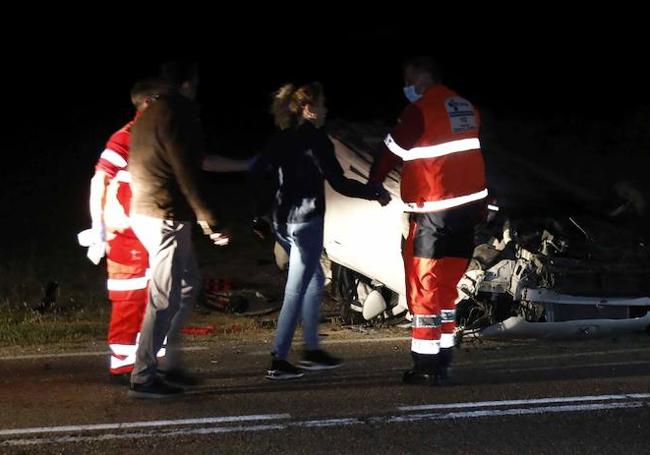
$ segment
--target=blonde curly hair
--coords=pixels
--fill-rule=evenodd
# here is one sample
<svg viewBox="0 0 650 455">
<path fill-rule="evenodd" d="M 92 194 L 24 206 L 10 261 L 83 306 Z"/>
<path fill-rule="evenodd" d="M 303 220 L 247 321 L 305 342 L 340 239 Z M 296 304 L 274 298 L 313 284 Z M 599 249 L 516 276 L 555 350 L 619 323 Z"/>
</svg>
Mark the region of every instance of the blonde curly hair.
<svg viewBox="0 0 650 455">
<path fill-rule="evenodd" d="M 273 97 L 270 112 L 273 116 L 275 125 L 282 130 L 295 127 L 299 124 L 303 114 L 304 107 L 310 105 L 314 106 L 323 95 L 323 90 L 322 85 L 318 82 L 311 82 L 298 87 L 290 83 L 285 84 L 273 93 Z"/>
</svg>

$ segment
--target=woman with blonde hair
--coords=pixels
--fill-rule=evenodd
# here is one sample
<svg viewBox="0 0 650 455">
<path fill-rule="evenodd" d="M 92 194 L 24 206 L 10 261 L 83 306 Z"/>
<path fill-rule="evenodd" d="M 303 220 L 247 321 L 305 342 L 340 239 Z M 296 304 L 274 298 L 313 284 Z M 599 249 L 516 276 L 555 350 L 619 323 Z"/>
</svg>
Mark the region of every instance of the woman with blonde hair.
<svg viewBox="0 0 650 455">
<path fill-rule="evenodd" d="M 271 140 L 266 151 L 253 168 L 254 177 L 273 174 L 276 191 L 265 195 L 274 195 L 273 208 L 273 225 L 277 240 L 289 256 L 289 267 L 282 309 L 280 313 L 270 367 L 265 378 L 273 380 L 294 379 L 304 376 L 302 370 L 289 363 L 287 359 L 298 320 L 302 317 L 304 350 L 300 365 L 305 370 L 333 369 L 342 365 L 342 360 L 328 354 L 320 348 L 318 333 L 324 277 L 320 264 L 322 249 L 325 205 L 324 184 L 326 180 L 335 191 L 347 196 L 379 201 L 383 206 L 391 200 L 386 192 L 345 177 L 334 152 L 334 146 L 322 128 L 327 114 L 322 86 L 317 81 L 299 86 L 287 83 L 274 93 L 271 111 L 279 131 Z M 262 215 L 270 203 L 264 204 L 264 192 L 258 191 L 256 215 Z M 260 237 L 266 231 L 264 222 L 257 216 L 253 221 L 253 228 Z"/>
</svg>

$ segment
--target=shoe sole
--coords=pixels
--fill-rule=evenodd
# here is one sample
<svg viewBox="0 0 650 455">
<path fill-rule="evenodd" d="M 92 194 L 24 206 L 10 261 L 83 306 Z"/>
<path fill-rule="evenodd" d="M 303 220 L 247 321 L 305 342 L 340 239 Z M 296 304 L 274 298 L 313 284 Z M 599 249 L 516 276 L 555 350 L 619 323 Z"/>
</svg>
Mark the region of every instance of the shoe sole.
<svg viewBox="0 0 650 455">
<path fill-rule="evenodd" d="M 201 385 L 203 381 L 197 377 L 190 377 L 190 379 L 175 379 L 172 377 L 168 377 L 167 373 L 157 369 L 156 375 L 165 382 L 170 385 L 182 388 L 192 388 L 197 387 Z"/>
<path fill-rule="evenodd" d="M 274 370 L 268 370 L 267 374 L 266 374 L 265 378 L 271 380 L 293 380 L 301 378 L 304 376 L 304 373 L 291 374 L 287 373 L 279 374 L 274 373 Z"/>
<path fill-rule="evenodd" d="M 343 362 L 335 365 L 331 365 L 319 364 L 308 362 L 302 362 L 302 360 L 299 364 L 301 368 L 310 371 L 317 371 L 330 370 L 338 368 L 342 366 L 343 366 Z"/>
<path fill-rule="evenodd" d="M 183 395 L 183 391 L 179 392 L 170 394 L 164 394 L 129 390 L 128 392 L 128 396 L 133 398 L 148 399 L 161 399 L 177 397 Z"/>
<path fill-rule="evenodd" d="M 196 388 L 202 385 L 200 381 L 195 383 L 189 384 L 191 383 L 181 381 L 177 381 L 165 379 L 166 383 L 172 386 L 178 387 L 186 389 L 191 389 Z"/>
</svg>

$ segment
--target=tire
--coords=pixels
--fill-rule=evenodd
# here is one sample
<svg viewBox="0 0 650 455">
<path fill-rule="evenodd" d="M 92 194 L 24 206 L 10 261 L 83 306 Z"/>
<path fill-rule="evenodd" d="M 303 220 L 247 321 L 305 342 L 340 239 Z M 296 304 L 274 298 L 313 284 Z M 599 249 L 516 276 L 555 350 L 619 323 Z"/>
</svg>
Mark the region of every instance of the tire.
<svg viewBox="0 0 650 455">
<path fill-rule="evenodd" d="M 344 324 L 357 324 L 365 321 L 361 313 L 352 309 L 352 305 L 359 305 L 357 291 L 356 289 L 359 282 L 365 278 L 364 276 L 347 268 L 339 264 L 332 262 L 331 265 L 332 276 L 331 291 L 332 298 L 339 303 L 339 315 Z"/>
</svg>

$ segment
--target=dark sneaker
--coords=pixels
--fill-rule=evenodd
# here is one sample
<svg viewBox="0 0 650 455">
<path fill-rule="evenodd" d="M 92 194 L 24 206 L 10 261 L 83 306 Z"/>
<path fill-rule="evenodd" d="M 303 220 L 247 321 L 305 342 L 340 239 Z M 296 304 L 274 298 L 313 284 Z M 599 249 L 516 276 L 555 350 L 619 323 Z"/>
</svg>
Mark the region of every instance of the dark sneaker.
<svg viewBox="0 0 650 455">
<path fill-rule="evenodd" d="M 151 399 L 158 398 L 168 398 L 177 396 L 183 393 L 183 389 L 169 384 L 157 377 L 149 384 L 143 384 L 131 383 L 128 393 L 128 396 L 135 398 Z"/>
<path fill-rule="evenodd" d="M 453 353 L 452 348 L 444 348 L 440 350 L 440 361 L 436 373 L 437 378 L 439 385 L 452 385 L 453 381 L 450 377 L 450 367 L 453 360 Z"/>
<path fill-rule="evenodd" d="M 413 369 L 412 369 L 405 372 L 403 376 L 403 381 L 405 384 L 414 385 L 437 386 L 438 385 L 438 378 L 436 374 Z"/>
<path fill-rule="evenodd" d="M 159 370 L 158 369 L 157 373 L 159 377 L 169 384 L 181 387 L 193 387 L 199 385 L 202 381 L 197 377 L 189 374 L 186 370 L 179 368 L 175 368 L 167 371 Z"/>
<path fill-rule="evenodd" d="M 448 368 L 451 364 L 453 360 L 453 348 L 442 348 L 441 350 L 440 348 L 439 359 L 439 364 L 441 367 Z"/>
<path fill-rule="evenodd" d="M 302 378 L 304 374 L 301 369 L 294 366 L 286 360 L 275 359 L 275 357 L 272 361 L 271 368 L 267 370 L 266 379 L 275 380 L 288 380 Z"/>
<path fill-rule="evenodd" d="M 299 364 L 300 364 L 301 368 L 312 371 L 321 370 L 325 370 L 337 368 L 343 365 L 342 359 L 331 356 L 323 350 L 309 350 L 304 352 L 303 357 Z"/>
<path fill-rule="evenodd" d="M 109 381 L 111 385 L 128 386 L 130 383 L 131 373 L 114 374 L 110 373 L 109 376 Z"/>
<path fill-rule="evenodd" d="M 449 369 L 445 368 L 441 368 L 436 374 L 436 381 L 438 386 L 452 386 L 458 384 L 449 373 Z"/>
</svg>

